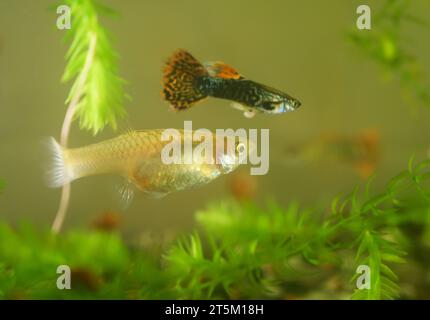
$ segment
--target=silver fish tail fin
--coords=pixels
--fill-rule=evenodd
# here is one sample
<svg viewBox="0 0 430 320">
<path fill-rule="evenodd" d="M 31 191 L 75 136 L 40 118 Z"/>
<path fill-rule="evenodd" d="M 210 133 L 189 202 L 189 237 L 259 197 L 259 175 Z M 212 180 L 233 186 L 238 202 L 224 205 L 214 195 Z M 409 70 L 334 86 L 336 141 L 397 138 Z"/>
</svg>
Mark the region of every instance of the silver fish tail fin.
<svg viewBox="0 0 430 320">
<path fill-rule="evenodd" d="M 49 187 L 55 188 L 60 187 L 72 181 L 76 178 L 73 172 L 73 168 L 67 164 L 65 157 L 65 150 L 53 137 L 49 137 L 48 144 L 51 154 L 50 164 L 46 173 L 46 182 Z"/>
</svg>

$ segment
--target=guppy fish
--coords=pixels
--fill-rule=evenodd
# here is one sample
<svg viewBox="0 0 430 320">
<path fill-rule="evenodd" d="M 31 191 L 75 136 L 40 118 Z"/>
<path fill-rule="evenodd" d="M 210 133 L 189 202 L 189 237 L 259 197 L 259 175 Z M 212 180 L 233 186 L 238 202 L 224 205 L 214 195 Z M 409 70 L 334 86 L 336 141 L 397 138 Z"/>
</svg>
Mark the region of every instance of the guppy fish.
<svg viewBox="0 0 430 320">
<path fill-rule="evenodd" d="M 116 174 L 124 177 L 141 191 L 158 196 L 185 189 L 206 184 L 223 174 L 227 174 L 237 168 L 239 164 L 239 154 L 244 151 L 240 143 L 235 141 L 233 148 L 224 148 L 224 150 L 216 150 L 221 148 L 216 142 L 217 136 L 213 133 L 213 164 L 208 163 L 206 155 L 194 158 L 191 164 L 179 163 L 181 164 L 165 164 L 162 160 L 162 150 L 170 141 L 162 141 L 161 137 L 164 129 L 133 131 L 105 141 L 80 148 L 64 149 L 52 137 L 50 142 L 53 153 L 53 164 L 48 173 L 48 184 L 52 187 L 59 187 L 76 179 L 92 175 L 107 174 Z M 181 147 L 184 145 L 184 130 L 178 130 L 181 136 Z M 192 149 L 202 141 L 192 139 Z M 125 193 L 123 197 L 129 197 Z"/>
<path fill-rule="evenodd" d="M 208 97 L 212 97 L 230 100 L 234 102 L 233 107 L 243 111 L 245 116 L 249 118 L 254 116 L 256 112 L 275 114 L 283 113 L 296 110 L 301 104 L 298 100 L 285 93 L 262 84 L 246 79 L 230 66 L 222 62 L 208 62 L 203 65 L 188 52 L 182 49 L 175 52 L 169 59 L 164 69 L 162 94 L 175 110 L 182 110 L 187 109 L 195 104 L 195 103 Z"/>
</svg>

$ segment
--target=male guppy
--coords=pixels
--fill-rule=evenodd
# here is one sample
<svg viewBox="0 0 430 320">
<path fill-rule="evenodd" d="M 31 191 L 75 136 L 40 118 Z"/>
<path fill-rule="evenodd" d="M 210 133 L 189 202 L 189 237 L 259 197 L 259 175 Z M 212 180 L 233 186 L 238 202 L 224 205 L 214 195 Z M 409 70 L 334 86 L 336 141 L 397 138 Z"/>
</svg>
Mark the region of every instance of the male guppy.
<svg viewBox="0 0 430 320">
<path fill-rule="evenodd" d="M 239 155 L 243 150 L 243 144 L 235 141 L 231 148 L 221 147 L 215 141 L 220 138 L 213 133 L 213 145 L 215 149 L 210 156 L 214 159 L 207 159 L 207 155 L 193 154 L 193 161 L 189 163 L 165 163 L 162 158 L 163 149 L 170 141 L 163 141 L 162 136 L 164 129 L 133 131 L 105 141 L 80 148 L 68 149 L 62 148 L 52 137 L 51 144 L 53 155 L 53 162 L 48 174 L 48 183 L 53 187 L 58 187 L 82 177 L 103 174 L 114 174 L 121 175 L 143 192 L 151 193 L 158 196 L 208 183 L 221 175 L 233 171 L 240 164 Z M 180 141 L 182 145 L 187 131 L 178 129 L 180 136 Z M 193 148 L 203 141 L 193 138 L 192 143 Z M 189 131 L 191 137 L 194 131 Z M 184 157 L 190 156 L 184 152 Z"/>
<path fill-rule="evenodd" d="M 251 80 L 246 79 L 230 66 L 222 62 L 210 62 L 202 64 L 188 52 L 182 49 L 175 52 L 168 60 L 164 70 L 163 79 L 163 87 L 162 94 L 175 110 L 182 110 L 187 109 L 195 104 L 195 103 L 208 97 L 212 97 L 230 100 L 234 102 L 233 107 L 243 111 L 246 117 L 253 117 L 256 112 L 274 114 L 284 113 L 296 110 L 301 104 L 298 100 L 281 91 L 256 82 Z"/>
</svg>

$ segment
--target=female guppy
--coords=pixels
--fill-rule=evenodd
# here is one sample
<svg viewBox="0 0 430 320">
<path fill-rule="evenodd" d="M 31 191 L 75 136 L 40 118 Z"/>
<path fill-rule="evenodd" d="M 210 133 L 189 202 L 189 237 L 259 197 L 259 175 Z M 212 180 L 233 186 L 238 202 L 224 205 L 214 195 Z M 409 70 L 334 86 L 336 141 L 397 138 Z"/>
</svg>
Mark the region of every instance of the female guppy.
<svg viewBox="0 0 430 320">
<path fill-rule="evenodd" d="M 169 141 L 163 141 L 162 136 L 164 129 L 157 130 L 133 131 L 119 136 L 110 140 L 75 149 L 64 149 L 52 137 L 51 142 L 54 162 L 48 173 L 48 183 L 53 187 L 58 187 L 82 177 L 103 174 L 117 174 L 124 177 L 142 191 L 159 196 L 173 192 L 208 183 L 221 175 L 233 171 L 239 164 L 239 153 L 243 151 L 243 146 L 235 141 L 232 147 L 220 149 L 215 140 L 220 138 L 213 134 L 213 145 L 215 149 L 212 153 L 213 161 L 208 161 L 207 155 L 193 155 L 193 163 L 176 163 L 166 164 L 162 157 L 162 150 Z M 185 130 L 178 130 L 181 140 L 177 142 L 184 143 Z M 193 147 L 202 141 L 192 138 Z"/>
<path fill-rule="evenodd" d="M 163 89 L 162 94 L 175 110 L 183 110 L 192 106 L 197 102 L 204 99 L 209 96 L 234 101 L 233 106 L 242 111 L 246 117 L 253 117 L 256 112 L 275 114 L 287 112 L 296 110 L 301 104 L 298 100 L 280 91 L 258 83 L 251 80 L 246 79 L 230 66 L 222 62 L 210 62 L 202 64 L 186 51 L 181 49 L 175 52 L 170 58 L 165 66 L 163 78 Z"/>
</svg>

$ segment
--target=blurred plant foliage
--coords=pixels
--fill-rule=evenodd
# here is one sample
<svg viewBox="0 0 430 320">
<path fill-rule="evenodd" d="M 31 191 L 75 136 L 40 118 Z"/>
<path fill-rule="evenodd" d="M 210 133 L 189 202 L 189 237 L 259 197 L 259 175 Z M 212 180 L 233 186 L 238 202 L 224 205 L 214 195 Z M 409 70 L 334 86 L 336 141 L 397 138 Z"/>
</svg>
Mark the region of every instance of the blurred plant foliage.
<svg viewBox="0 0 430 320">
<path fill-rule="evenodd" d="M 172 243 L 154 248 L 126 245 L 117 232 L 84 231 L 68 233 L 59 237 L 47 232 L 36 231 L 26 224 L 15 228 L 0 224 L 0 297 L 5 298 L 85 298 L 152 299 L 177 298 L 208 299 L 267 298 L 282 299 L 305 298 L 340 298 L 367 299 L 421 298 L 419 290 L 411 291 L 411 287 L 424 288 L 428 298 L 430 286 L 426 281 L 425 272 L 429 266 L 428 252 L 430 245 L 430 160 L 414 165 L 412 160 L 408 169 L 392 179 L 382 193 L 371 195 L 371 181 L 362 190 L 356 189 L 348 196 L 336 199 L 329 210 L 303 209 L 296 202 L 283 209 L 272 201 L 262 208 L 250 203 L 227 201 L 212 205 L 196 214 L 198 226 L 194 232 Z M 72 290 L 57 290 L 57 267 L 64 264 L 70 266 L 72 271 Z M 367 265 L 370 270 L 370 289 L 356 289 L 359 275 L 356 271 L 359 265 Z M 419 270 L 423 270 L 420 278 L 413 283 L 413 277 Z"/>
<path fill-rule="evenodd" d="M 116 130 L 117 120 L 125 116 L 125 111 L 123 107 L 123 101 L 126 96 L 124 92 L 124 80 L 118 76 L 117 55 L 112 47 L 109 33 L 100 23 L 98 13 L 113 15 L 115 11 L 93 0 L 66 0 L 65 3 L 71 8 L 71 29 L 67 31 L 66 40 L 72 42 L 66 55 L 67 64 L 62 79 L 63 83 L 75 79 L 65 103 L 70 103 L 74 97 L 79 97 L 75 114 L 80 120 L 80 127 L 91 131 L 95 134 L 108 125 Z"/>
<path fill-rule="evenodd" d="M 0 194 L 2 192 L 5 186 L 5 181 L 1 179 L 0 180 Z"/>
<path fill-rule="evenodd" d="M 356 29 L 348 34 L 350 40 L 365 54 L 380 65 L 390 74 L 398 78 L 405 89 L 405 93 L 410 93 L 430 108 L 430 86 L 429 77 L 423 72 L 423 64 L 411 48 L 415 47 L 411 44 L 412 40 L 407 35 L 405 28 L 414 25 L 419 28 L 424 28 L 429 29 L 430 25 L 430 21 L 427 14 L 418 15 L 412 12 L 412 8 L 419 4 L 426 6 L 429 10 L 428 3 L 409 0 L 385 0 L 382 5 L 381 9 L 376 13 L 372 11 L 372 30 L 358 30 Z"/>
</svg>

